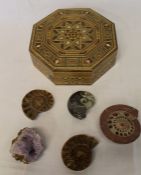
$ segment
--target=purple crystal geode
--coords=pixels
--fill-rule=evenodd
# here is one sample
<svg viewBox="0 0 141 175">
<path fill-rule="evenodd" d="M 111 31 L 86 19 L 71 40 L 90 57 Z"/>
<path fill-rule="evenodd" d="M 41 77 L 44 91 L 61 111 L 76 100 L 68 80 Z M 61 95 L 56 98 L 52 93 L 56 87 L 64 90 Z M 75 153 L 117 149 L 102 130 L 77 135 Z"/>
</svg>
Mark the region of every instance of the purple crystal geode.
<svg viewBox="0 0 141 175">
<path fill-rule="evenodd" d="M 44 146 L 43 145 L 41 136 L 34 130 L 36 129 L 30 128 L 24 128 L 19 132 L 17 137 L 12 141 L 12 143 L 10 151 L 12 155 L 15 159 L 23 162 L 24 163 L 28 163 L 36 161 L 39 157 L 43 151 L 44 150 Z"/>
</svg>

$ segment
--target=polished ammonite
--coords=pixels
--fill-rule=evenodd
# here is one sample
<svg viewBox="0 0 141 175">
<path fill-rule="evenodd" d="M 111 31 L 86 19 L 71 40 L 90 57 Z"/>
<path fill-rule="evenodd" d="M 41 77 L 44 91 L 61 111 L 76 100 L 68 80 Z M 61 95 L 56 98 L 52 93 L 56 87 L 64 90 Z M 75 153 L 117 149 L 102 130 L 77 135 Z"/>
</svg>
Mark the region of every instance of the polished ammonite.
<svg viewBox="0 0 141 175">
<path fill-rule="evenodd" d="M 89 109 L 92 108 L 92 107 L 95 103 L 95 99 L 93 95 L 94 94 L 89 93 L 91 92 L 83 91 L 78 91 L 73 94 L 71 96 L 68 101 L 68 108 L 70 113 L 75 117 L 79 119 L 81 119 L 85 118 Z"/>
<path fill-rule="evenodd" d="M 103 111 L 102 115 L 101 113 L 100 124 L 101 128 L 106 137 L 115 142 L 120 143 L 126 144 L 132 142 L 137 139 L 140 135 L 141 130 L 140 125 L 140 124 L 137 118 L 138 116 L 138 110 L 132 107 L 125 105 L 116 105 L 109 107 Z"/>
<path fill-rule="evenodd" d="M 36 118 L 39 113 L 44 112 L 48 110 L 52 107 L 54 103 L 54 99 L 51 93 L 45 90 L 41 90 L 38 89 L 30 91 L 28 94 L 26 94 L 22 101 L 22 107 L 23 111 L 27 117 L 33 120 Z"/>
<path fill-rule="evenodd" d="M 19 131 L 18 136 L 12 141 L 12 143 L 10 151 L 12 155 L 15 159 L 27 164 L 35 161 L 39 158 L 42 153 L 44 149 L 44 147 L 42 139 L 38 132 L 35 129 L 31 128 L 25 128 Z"/>
<path fill-rule="evenodd" d="M 116 34 L 115 29 L 115 25 L 111 21 L 99 14 L 95 11 L 91 9 L 85 8 L 75 9 L 61 9 L 57 10 L 34 25 L 29 49 L 34 65 L 43 73 L 56 84 L 74 85 L 81 84 L 91 84 L 99 78 L 114 65 L 116 57 L 117 47 Z"/>
<path fill-rule="evenodd" d="M 62 149 L 62 158 L 65 165 L 69 168 L 76 171 L 80 171 L 83 170 L 89 166 L 92 160 L 92 150 L 98 143 L 98 141 L 93 137 L 92 137 L 85 135 L 76 135 L 72 137 L 64 144 L 64 145 Z"/>
</svg>

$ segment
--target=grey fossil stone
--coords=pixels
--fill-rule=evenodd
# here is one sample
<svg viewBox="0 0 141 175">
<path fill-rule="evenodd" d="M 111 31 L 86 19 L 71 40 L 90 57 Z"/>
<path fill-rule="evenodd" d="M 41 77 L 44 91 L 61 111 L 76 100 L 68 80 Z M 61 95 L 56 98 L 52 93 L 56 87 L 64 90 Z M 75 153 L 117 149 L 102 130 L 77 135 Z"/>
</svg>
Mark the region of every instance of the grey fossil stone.
<svg viewBox="0 0 141 175">
<path fill-rule="evenodd" d="M 81 119 L 85 118 L 89 109 L 95 104 L 95 100 L 94 96 L 90 93 L 85 91 L 79 91 L 73 94 L 72 95 L 69 99 L 68 104 L 68 109 L 71 114 L 75 117 L 79 119 Z"/>
</svg>

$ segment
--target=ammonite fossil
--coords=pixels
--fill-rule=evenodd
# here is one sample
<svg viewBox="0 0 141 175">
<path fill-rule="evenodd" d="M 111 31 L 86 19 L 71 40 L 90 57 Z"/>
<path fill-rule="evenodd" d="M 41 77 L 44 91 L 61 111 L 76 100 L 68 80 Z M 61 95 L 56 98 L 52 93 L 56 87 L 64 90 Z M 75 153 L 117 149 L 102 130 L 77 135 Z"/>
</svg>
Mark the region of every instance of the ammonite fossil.
<svg viewBox="0 0 141 175">
<path fill-rule="evenodd" d="M 86 117 L 87 113 L 88 110 L 95 104 L 95 100 L 94 96 L 90 93 L 85 91 L 79 91 L 73 94 L 72 95 L 69 99 L 68 104 L 68 108 L 70 113 L 75 117 L 79 119 L 82 119 Z"/>
<path fill-rule="evenodd" d="M 30 91 L 28 94 L 27 93 L 23 99 L 22 103 L 22 107 L 23 111 L 27 117 L 33 120 L 36 118 L 39 113 L 44 112 L 48 110 L 52 107 L 54 103 L 54 99 L 51 93 L 48 92 L 44 90 L 34 90 Z"/>
<path fill-rule="evenodd" d="M 39 158 L 44 149 L 41 136 L 34 130 L 36 129 L 30 128 L 24 128 L 19 132 L 17 137 L 12 141 L 12 143 L 10 151 L 12 155 L 15 159 L 27 164 L 35 161 Z"/>
<path fill-rule="evenodd" d="M 103 112 L 101 115 L 100 122 L 101 128 L 106 137 L 115 142 L 120 143 L 126 144 L 132 142 L 138 138 L 140 134 L 141 128 L 140 129 L 140 124 L 137 118 L 138 117 L 138 113 L 137 109 L 134 108 L 126 105 L 115 105 L 110 107 L 109 107 L 103 111 Z"/>
<path fill-rule="evenodd" d="M 85 135 L 76 135 L 69 139 L 64 145 L 62 149 L 62 158 L 65 165 L 69 168 L 76 171 L 80 171 L 83 170 L 89 166 L 92 160 L 92 150 L 98 143 L 98 142 L 95 138 Z"/>
</svg>

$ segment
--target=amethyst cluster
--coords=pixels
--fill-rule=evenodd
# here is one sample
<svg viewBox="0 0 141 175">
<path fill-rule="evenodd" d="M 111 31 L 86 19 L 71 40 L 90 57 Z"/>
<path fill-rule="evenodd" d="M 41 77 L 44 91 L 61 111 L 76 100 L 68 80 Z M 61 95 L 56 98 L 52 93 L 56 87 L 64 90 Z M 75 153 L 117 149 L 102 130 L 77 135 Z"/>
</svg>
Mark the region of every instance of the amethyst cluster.
<svg viewBox="0 0 141 175">
<path fill-rule="evenodd" d="M 30 128 L 24 128 L 19 132 L 17 137 L 12 141 L 11 149 L 10 151 L 13 157 L 17 160 L 19 160 L 25 163 L 28 163 L 36 161 L 39 157 L 43 151 L 44 150 L 44 146 L 43 145 L 41 136 L 34 130 L 36 129 Z"/>
</svg>

